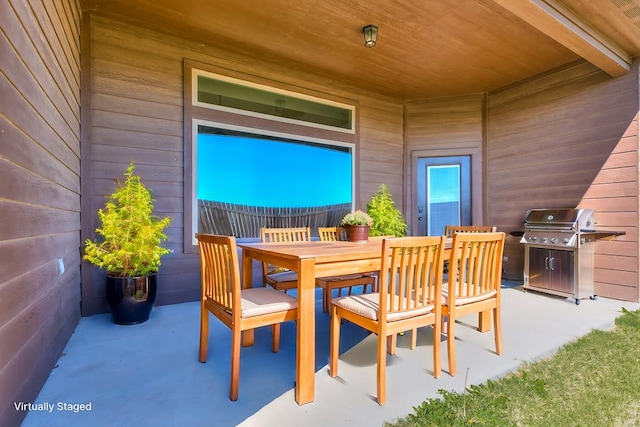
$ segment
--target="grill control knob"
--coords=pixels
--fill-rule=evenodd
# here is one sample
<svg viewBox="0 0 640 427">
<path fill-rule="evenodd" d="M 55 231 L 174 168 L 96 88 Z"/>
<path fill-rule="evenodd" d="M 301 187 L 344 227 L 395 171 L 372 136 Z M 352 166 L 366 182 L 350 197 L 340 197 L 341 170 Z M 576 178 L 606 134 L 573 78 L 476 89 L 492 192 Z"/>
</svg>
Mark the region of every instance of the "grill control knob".
<svg viewBox="0 0 640 427">
<path fill-rule="evenodd" d="M 568 237 L 564 237 L 566 238 L 563 238 L 563 242 L 568 244 L 570 240 Z"/>
<path fill-rule="evenodd" d="M 534 236 L 530 237 L 531 240 L 535 242 L 536 240 L 537 242 L 538 238 L 537 236 Z"/>
<path fill-rule="evenodd" d="M 555 243 L 554 244 L 558 242 L 558 239 L 555 237 L 553 237 L 550 239 L 551 243 Z"/>
<path fill-rule="evenodd" d="M 547 243 L 548 239 L 547 237 L 543 237 L 542 240 L 543 243 Z"/>
</svg>

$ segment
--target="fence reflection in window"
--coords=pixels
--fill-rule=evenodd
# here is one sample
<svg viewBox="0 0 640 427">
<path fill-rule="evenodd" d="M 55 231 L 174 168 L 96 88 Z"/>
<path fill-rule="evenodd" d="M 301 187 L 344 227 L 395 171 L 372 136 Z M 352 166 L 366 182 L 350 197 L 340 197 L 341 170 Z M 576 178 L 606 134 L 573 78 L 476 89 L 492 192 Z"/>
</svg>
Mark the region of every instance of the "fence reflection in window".
<svg viewBox="0 0 640 427">
<path fill-rule="evenodd" d="M 352 145 L 328 141 L 310 140 L 272 133 L 263 135 L 240 131 L 200 125 L 198 129 L 195 170 L 198 202 L 199 231 L 220 234 L 230 234 L 240 237 L 259 237 L 259 227 L 283 227 L 310 226 L 313 230 L 319 226 L 335 226 L 342 216 L 352 208 L 354 189 L 354 162 Z"/>
</svg>

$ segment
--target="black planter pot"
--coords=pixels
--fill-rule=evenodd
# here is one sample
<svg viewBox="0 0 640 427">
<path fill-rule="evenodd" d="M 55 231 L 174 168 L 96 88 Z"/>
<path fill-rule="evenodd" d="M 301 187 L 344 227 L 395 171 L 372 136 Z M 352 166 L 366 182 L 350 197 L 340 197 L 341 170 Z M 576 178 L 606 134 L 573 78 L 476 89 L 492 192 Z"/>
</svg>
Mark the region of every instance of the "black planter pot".
<svg viewBox="0 0 640 427">
<path fill-rule="evenodd" d="M 106 293 L 107 301 L 114 323 L 124 325 L 130 325 L 142 323 L 148 320 L 156 297 L 157 287 L 157 274 L 139 277 L 117 277 L 107 276 L 106 285 Z"/>
</svg>

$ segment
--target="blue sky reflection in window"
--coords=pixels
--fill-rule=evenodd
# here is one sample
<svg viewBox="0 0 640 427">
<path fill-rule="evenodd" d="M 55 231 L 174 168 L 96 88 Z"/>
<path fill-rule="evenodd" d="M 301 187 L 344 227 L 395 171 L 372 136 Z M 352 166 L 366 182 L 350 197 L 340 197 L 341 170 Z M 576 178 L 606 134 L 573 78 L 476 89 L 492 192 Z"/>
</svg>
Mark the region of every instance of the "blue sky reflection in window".
<svg viewBox="0 0 640 427">
<path fill-rule="evenodd" d="M 207 200 L 255 206 L 276 207 L 307 207 L 351 203 L 353 183 L 353 161 L 350 147 L 322 144 L 204 127 L 200 127 L 197 141 L 198 198 Z"/>
</svg>

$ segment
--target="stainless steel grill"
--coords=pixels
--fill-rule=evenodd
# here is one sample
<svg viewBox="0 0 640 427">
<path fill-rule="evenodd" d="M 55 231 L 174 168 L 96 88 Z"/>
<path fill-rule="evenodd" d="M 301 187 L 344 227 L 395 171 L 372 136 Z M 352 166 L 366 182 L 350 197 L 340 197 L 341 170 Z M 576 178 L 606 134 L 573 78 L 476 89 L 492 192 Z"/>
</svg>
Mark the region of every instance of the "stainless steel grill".
<svg viewBox="0 0 640 427">
<path fill-rule="evenodd" d="M 575 304 L 580 304 L 581 299 L 588 298 L 595 299 L 594 280 L 594 243 L 596 239 L 619 235 L 625 233 L 610 231 L 600 231 L 596 229 L 595 213 L 593 209 L 565 208 L 567 209 L 532 209 L 527 212 L 524 224 L 525 230 L 520 242 L 525 245 L 524 276 L 524 288 L 576 299 Z"/>
</svg>

